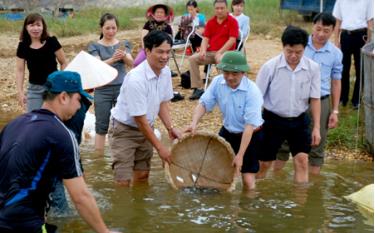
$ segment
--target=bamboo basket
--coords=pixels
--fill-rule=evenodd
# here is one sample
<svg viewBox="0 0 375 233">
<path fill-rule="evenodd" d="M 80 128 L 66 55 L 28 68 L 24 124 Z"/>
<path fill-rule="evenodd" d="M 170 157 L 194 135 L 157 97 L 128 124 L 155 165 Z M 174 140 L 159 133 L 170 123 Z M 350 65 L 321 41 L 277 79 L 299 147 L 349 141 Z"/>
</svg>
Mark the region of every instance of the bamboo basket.
<svg viewBox="0 0 375 233">
<path fill-rule="evenodd" d="M 219 136 L 211 133 L 203 133 L 201 132 L 194 135 L 188 135 L 182 138 L 180 141 L 173 145 L 171 150 L 172 156 L 172 163 L 168 166 L 165 167 L 166 175 L 167 179 L 175 189 L 190 188 L 207 188 L 228 191 L 232 191 L 234 188 L 234 178 L 235 170 L 232 164 L 235 154 L 229 143 Z"/>
</svg>

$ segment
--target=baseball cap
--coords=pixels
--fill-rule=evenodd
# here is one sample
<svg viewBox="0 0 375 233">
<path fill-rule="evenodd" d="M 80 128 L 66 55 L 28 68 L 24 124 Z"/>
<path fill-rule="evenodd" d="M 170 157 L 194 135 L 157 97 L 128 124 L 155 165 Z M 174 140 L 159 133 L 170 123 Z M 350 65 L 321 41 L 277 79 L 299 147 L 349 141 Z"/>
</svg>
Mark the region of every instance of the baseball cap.
<svg viewBox="0 0 375 233">
<path fill-rule="evenodd" d="M 68 93 L 80 93 L 82 97 L 86 98 L 87 99 L 93 99 L 93 97 L 83 90 L 81 80 L 79 73 L 71 71 L 55 71 L 49 75 L 45 84 L 47 90 L 53 93 L 60 93 L 64 91 Z"/>
<path fill-rule="evenodd" d="M 225 52 L 223 57 L 217 67 L 222 70 L 224 71 L 235 72 L 245 72 L 249 71 L 250 68 L 247 62 L 246 56 L 241 52 L 237 51 L 227 51 L 229 52 Z"/>
</svg>

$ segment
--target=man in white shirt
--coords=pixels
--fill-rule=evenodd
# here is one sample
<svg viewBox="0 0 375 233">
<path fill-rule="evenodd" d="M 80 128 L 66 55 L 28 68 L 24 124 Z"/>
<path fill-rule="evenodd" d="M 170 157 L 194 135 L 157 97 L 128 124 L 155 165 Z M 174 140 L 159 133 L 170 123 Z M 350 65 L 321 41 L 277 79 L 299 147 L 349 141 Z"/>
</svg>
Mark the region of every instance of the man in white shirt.
<svg viewBox="0 0 375 233">
<path fill-rule="evenodd" d="M 279 149 L 284 141 L 288 141 L 293 158 L 295 171 L 294 178 L 295 182 L 300 183 L 308 182 L 308 154 L 311 149 L 311 145 L 315 146 L 320 143 L 320 72 L 319 65 L 307 57 L 303 56 L 305 47 L 307 45 L 308 35 L 305 31 L 297 27 L 292 26 L 288 26 L 282 34 L 283 53 L 267 61 L 261 68 L 256 79 L 256 83 L 263 94 L 264 101 L 263 120 L 264 144 L 261 157 L 260 170 L 257 175 L 258 178 L 263 178 L 274 160 Z M 311 108 L 313 127 L 310 132 L 310 119 L 306 112 L 310 105 Z"/>
<path fill-rule="evenodd" d="M 350 78 L 351 56 L 353 55 L 354 59 L 356 78 L 351 102 L 354 108 L 357 109 L 359 105 L 360 99 L 359 86 L 360 88 L 360 59 L 361 49 L 365 43 L 370 41 L 371 30 L 373 30 L 373 25 L 374 11 L 373 0 L 336 0 L 332 15 L 336 17 L 335 38 L 335 45 L 341 49 L 343 54 L 342 64 L 343 63 L 341 100 L 343 107 L 347 105 L 350 87 Z"/>
<path fill-rule="evenodd" d="M 115 182 L 123 186 L 129 186 L 131 182 L 144 181 L 148 180 L 150 165 L 154 146 L 163 161 L 170 163 L 171 152 L 159 141 L 153 131 L 153 126 L 156 118 L 158 115 L 166 128 L 171 139 L 180 138 L 181 134 L 179 130 L 173 127 L 171 120 L 169 109 L 169 102 L 173 97 L 173 93 L 170 68 L 167 65 L 172 44 L 172 40 L 167 33 L 159 31 L 153 31 L 144 36 L 144 44 L 147 59 L 127 74 L 123 83 L 115 106 L 112 110 L 112 121 L 110 127 L 110 145 L 113 161 L 114 178 Z"/>
</svg>

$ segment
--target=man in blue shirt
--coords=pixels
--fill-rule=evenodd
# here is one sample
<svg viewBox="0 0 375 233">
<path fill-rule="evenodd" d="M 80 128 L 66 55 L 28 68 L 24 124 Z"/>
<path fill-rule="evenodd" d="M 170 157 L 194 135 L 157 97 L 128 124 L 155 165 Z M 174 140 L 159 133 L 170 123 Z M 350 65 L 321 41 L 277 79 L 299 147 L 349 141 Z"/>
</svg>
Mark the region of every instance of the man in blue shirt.
<svg viewBox="0 0 375 233">
<path fill-rule="evenodd" d="M 305 49 L 304 55 L 310 58 L 317 63 L 320 64 L 321 82 L 321 111 L 320 126 L 321 141 L 319 145 L 312 148 L 309 154 L 309 170 L 311 174 L 320 174 L 320 169 L 324 162 L 324 150 L 326 143 L 328 130 L 337 127 L 338 119 L 341 88 L 341 81 L 343 65 L 342 64 L 342 53 L 329 39 L 333 33 L 336 22 L 335 18 L 331 14 L 325 13 L 320 13 L 314 17 L 312 35 L 308 38 L 308 43 Z M 274 166 L 274 170 L 279 170 L 283 168 L 289 156 L 289 151 L 287 147 L 283 146 L 278 155 Z"/>
<path fill-rule="evenodd" d="M 218 67 L 224 73 L 214 78 L 212 82 L 200 99 L 194 111 L 192 122 L 186 131 L 195 134 L 198 123 L 201 118 L 206 112 L 210 112 L 217 104 L 222 112 L 223 125 L 219 133 L 224 139 L 230 143 L 236 155 L 233 161 L 233 166 L 237 168 L 237 173 L 241 172 L 245 190 L 255 189 L 255 175 L 259 169 L 259 164 L 257 155 L 260 144 L 260 135 L 257 131 L 263 123 L 261 111 L 263 102 L 262 94 L 254 82 L 248 79 L 245 74 L 249 69 L 246 57 L 241 52 L 233 51 L 227 51 L 224 55 Z"/>
<path fill-rule="evenodd" d="M 57 71 L 49 75 L 46 83 L 47 89 L 43 96 L 44 102 L 41 109 L 20 116 L 5 126 L 0 135 L 0 233 L 28 233 L 51 232 L 46 229 L 45 214 L 48 196 L 53 189 L 54 182 L 58 179 L 62 179 L 80 215 L 96 232 L 109 232 L 101 217 L 94 198 L 88 190 L 82 175 L 82 171 L 79 161 L 79 148 L 73 132 L 66 127 L 63 122 L 69 120 L 81 106 L 81 98 L 91 98 L 88 94 L 82 90 L 81 80 L 78 73 L 66 71 Z"/>
</svg>

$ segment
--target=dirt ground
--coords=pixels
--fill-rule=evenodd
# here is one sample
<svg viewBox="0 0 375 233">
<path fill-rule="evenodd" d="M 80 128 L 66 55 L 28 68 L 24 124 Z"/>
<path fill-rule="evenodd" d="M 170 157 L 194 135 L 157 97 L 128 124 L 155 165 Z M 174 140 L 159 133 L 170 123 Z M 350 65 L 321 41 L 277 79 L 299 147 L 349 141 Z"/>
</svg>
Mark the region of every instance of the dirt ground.
<svg viewBox="0 0 375 233">
<path fill-rule="evenodd" d="M 18 35 L 8 35 L 4 34 L 0 36 L 0 71 L 2 75 L 0 77 L 0 112 L 4 113 L 11 112 L 20 112 L 24 111 L 17 105 L 17 96 L 15 84 L 15 56 L 18 43 Z M 269 36 L 251 35 L 246 44 L 246 53 L 251 69 L 249 77 L 254 80 L 261 66 L 269 59 L 281 52 L 282 46 L 279 38 L 273 38 Z M 181 128 L 185 127 L 190 123 L 192 114 L 197 101 L 189 101 L 188 98 L 191 93 L 191 90 L 182 89 L 179 85 L 181 79 L 177 77 L 173 79 L 174 90 L 180 92 L 185 98 L 185 100 L 176 102 L 171 104 L 172 118 L 175 126 Z M 58 38 L 62 46 L 69 62 L 72 58 L 82 50 L 86 50 L 88 44 L 92 41 L 98 40 L 98 34 L 91 34 L 87 35 L 64 38 Z M 199 129 L 210 132 L 218 132 L 221 125 L 221 118 L 217 108 L 214 112 L 203 117 L 199 126 Z M 126 39 L 132 42 L 133 46 L 133 56 L 134 58 L 139 48 L 140 36 L 139 30 L 118 31 L 118 39 Z M 345 157 L 366 160 L 370 159 L 368 155 L 362 152 L 352 152 L 336 150 L 332 150 L 329 154 L 336 159 Z M 185 60 L 184 65 L 181 69 L 182 73 L 187 70 L 188 61 Z M 175 70 L 175 67 L 171 59 L 171 68 Z M 166 133 L 163 127 L 159 127 L 162 132 Z M 27 78 L 28 74 L 26 74 L 25 83 L 27 83 Z M 161 124 L 159 121 L 156 127 Z"/>
<path fill-rule="evenodd" d="M 18 35 L 14 34 L 4 34 L 0 36 L 0 70 L 1 74 L 0 81 L 0 110 L 3 112 L 23 112 L 17 105 L 15 82 L 15 56 L 18 43 Z M 246 44 L 246 53 L 251 67 L 250 78 L 254 79 L 261 65 L 267 60 L 280 52 L 281 45 L 278 39 L 267 39 L 263 37 L 252 35 Z M 91 34 L 87 35 L 63 38 L 58 38 L 63 47 L 66 56 L 69 61 L 82 50 L 86 50 L 87 46 L 90 42 L 98 39 L 98 34 Z M 139 30 L 131 30 L 127 31 L 122 31 L 118 33 L 118 39 L 126 39 L 132 42 L 133 46 L 133 55 L 135 56 L 139 47 L 140 35 Z M 179 77 L 174 79 L 175 88 L 178 90 Z M 186 70 L 188 61 L 185 60 L 182 72 Z M 190 102 L 182 101 L 177 105 L 184 105 Z M 171 68 L 174 69 L 175 67 L 171 59 Z M 25 83 L 27 83 L 27 79 L 28 73 L 25 76 Z M 190 92 L 182 90 L 184 94 Z"/>
</svg>

